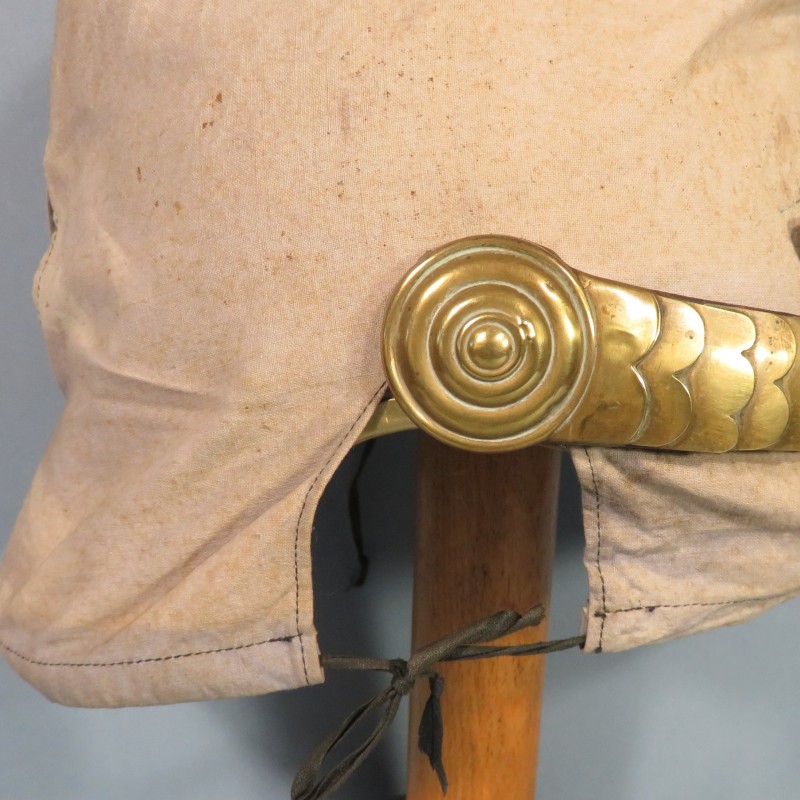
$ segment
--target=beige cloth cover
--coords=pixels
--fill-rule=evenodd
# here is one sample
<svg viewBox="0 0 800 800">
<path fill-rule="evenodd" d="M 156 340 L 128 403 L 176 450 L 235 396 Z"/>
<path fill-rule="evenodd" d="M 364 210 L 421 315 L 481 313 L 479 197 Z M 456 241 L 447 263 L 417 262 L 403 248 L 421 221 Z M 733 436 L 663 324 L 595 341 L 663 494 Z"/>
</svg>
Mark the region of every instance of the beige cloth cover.
<svg viewBox="0 0 800 800">
<path fill-rule="evenodd" d="M 58 13 L 46 171 L 55 226 L 52 244 L 35 277 L 34 295 L 55 374 L 66 398 L 64 412 L 30 489 L 0 570 L 0 641 L 11 666 L 53 700 L 78 706 L 150 704 L 268 692 L 323 681 L 313 623 L 310 536 L 317 500 L 385 390 L 379 347 L 382 314 L 395 284 L 426 250 L 466 235 L 503 232 L 547 245 L 580 270 L 657 289 L 800 314 L 800 266 L 790 233 L 800 220 L 800 3 L 684 0 L 531 2 L 525 1 L 359 0 L 61 0 Z M 586 616 L 589 649 L 618 650 L 742 620 L 800 592 L 800 456 L 791 454 L 689 455 L 597 450 L 573 452 L 583 489 L 590 594 Z"/>
</svg>

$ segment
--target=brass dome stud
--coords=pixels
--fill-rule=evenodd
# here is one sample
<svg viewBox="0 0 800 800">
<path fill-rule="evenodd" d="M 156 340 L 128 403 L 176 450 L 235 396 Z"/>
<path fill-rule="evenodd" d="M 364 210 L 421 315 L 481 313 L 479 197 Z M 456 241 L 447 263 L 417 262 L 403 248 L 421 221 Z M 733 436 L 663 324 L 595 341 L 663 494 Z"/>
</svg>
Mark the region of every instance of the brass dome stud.
<svg viewBox="0 0 800 800">
<path fill-rule="evenodd" d="M 466 370 L 476 377 L 486 379 L 499 378 L 509 373 L 519 361 L 522 351 L 522 344 L 519 340 L 518 331 L 513 330 L 502 322 L 492 318 L 484 319 L 479 317 L 463 327 L 459 335 L 458 351 L 460 360 Z"/>
</svg>

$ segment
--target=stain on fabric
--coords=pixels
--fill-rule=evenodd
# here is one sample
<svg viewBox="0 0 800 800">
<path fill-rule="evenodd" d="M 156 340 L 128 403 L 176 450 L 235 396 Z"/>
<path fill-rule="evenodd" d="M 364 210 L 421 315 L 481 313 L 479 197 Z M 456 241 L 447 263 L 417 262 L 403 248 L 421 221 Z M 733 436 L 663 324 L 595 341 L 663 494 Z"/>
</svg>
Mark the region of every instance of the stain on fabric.
<svg viewBox="0 0 800 800">
<path fill-rule="evenodd" d="M 343 95 L 340 100 L 339 114 L 340 116 L 340 126 L 343 136 L 347 137 L 351 130 L 350 109 L 347 95 Z"/>
</svg>

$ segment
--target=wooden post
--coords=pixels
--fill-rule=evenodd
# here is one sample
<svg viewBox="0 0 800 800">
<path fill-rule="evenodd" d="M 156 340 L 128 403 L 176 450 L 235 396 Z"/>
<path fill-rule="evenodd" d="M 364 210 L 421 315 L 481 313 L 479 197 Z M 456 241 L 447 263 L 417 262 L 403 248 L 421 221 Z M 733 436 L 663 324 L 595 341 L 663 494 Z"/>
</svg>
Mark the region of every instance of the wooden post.
<svg viewBox="0 0 800 800">
<path fill-rule="evenodd" d="M 477 454 L 450 447 L 420 433 L 418 505 L 413 616 L 413 649 L 424 645 L 464 625 L 506 608 L 522 612 L 537 604 L 549 605 L 560 460 L 559 451 L 537 447 L 503 454 Z M 496 658 L 439 665 L 446 684 L 442 702 L 444 721 L 444 763 L 449 777 L 449 800 L 533 800 L 535 791 L 540 714 L 545 662 L 544 656 Z M 427 682 L 421 682 L 411 695 L 408 785 L 407 800 L 439 800 L 443 796 L 434 772 L 417 747 L 417 729 L 428 690 Z M 541 626 L 503 638 L 502 644 L 545 640 L 547 633 L 546 620 Z"/>
</svg>

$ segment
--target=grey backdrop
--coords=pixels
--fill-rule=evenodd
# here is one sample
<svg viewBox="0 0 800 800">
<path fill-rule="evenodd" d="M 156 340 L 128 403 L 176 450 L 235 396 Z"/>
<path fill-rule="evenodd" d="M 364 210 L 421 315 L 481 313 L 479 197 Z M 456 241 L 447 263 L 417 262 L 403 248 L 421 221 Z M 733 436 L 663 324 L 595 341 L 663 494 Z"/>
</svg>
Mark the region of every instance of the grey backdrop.
<svg viewBox="0 0 800 800">
<path fill-rule="evenodd" d="M 794 601 L 746 625 L 621 655 L 587 656 L 573 651 L 550 658 L 545 699 L 539 789 L 540 800 L 586 797 L 602 800 L 722 799 L 729 800 L 789 800 L 800 796 L 796 774 L 800 749 L 800 606 Z M 0 800 L 130 800 L 148 796 L 164 800 L 285 800 L 294 770 L 309 749 L 382 681 L 368 677 L 336 676 L 323 686 L 258 698 L 154 708 L 106 711 L 67 709 L 50 704 L 0 662 Z M 0 487 L 0 547 L 4 543 L 59 412 L 61 399 L 51 377 L 29 292 L 34 271 L 48 240 L 41 161 L 47 130 L 49 57 L 55 0 L 3 0 L 0 9 Z M 349 456 L 328 489 L 318 512 L 314 553 L 317 588 L 317 618 L 323 649 L 392 656 L 407 654 L 410 623 L 410 539 L 413 516 L 414 434 L 404 434 L 379 443 L 364 478 L 366 531 L 374 568 L 366 588 L 345 591 L 354 563 L 348 535 L 345 492 L 355 464 Z M 587 586 L 581 563 L 581 526 L 574 475 L 565 465 L 559 528 L 552 631 L 557 637 L 575 634 Z M 388 741 L 338 797 L 377 800 L 399 795 L 403 789 L 405 716 L 401 717 Z"/>
</svg>

